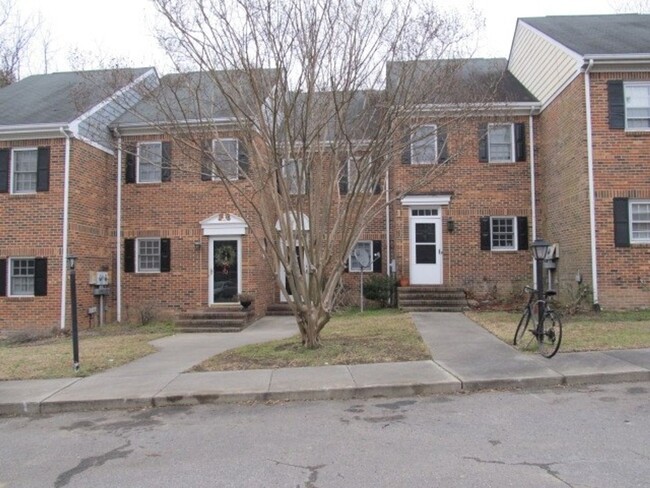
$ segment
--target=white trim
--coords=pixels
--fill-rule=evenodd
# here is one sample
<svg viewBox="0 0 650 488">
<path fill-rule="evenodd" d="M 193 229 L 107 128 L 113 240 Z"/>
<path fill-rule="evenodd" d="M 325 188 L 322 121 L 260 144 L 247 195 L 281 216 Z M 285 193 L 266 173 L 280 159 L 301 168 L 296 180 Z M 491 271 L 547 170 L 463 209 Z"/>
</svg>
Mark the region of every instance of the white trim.
<svg viewBox="0 0 650 488">
<path fill-rule="evenodd" d="M 291 225 L 291 230 L 299 230 L 296 225 L 296 215 L 292 212 L 287 212 L 281 217 L 288 220 L 288 224 Z M 300 215 L 302 222 L 302 226 L 301 231 L 310 231 L 310 220 L 306 215 L 302 214 Z M 280 219 L 278 219 L 275 226 L 276 230 L 281 231 L 281 226 Z"/>
<path fill-rule="evenodd" d="M 37 193 L 38 181 L 38 147 L 17 147 L 15 148 L 11 148 L 11 160 L 10 164 L 9 185 L 10 194 L 23 195 L 28 195 Z M 14 156 L 15 152 L 25 152 L 28 151 L 36 151 L 36 155 L 37 157 L 36 162 L 37 164 L 35 174 L 36 172 L 36 183 L 35 187 L 33 191 L 26 191 L 16 192 L 14 188 L 15 162 L 15 158 Z"/>
<path fill-rule="evenodd" d="M 226 178 L 230 181 L 236 181 L 240 178 L 239 157 L 239 139 L 230 137 L 231 138 L 215 138 L 211 140 L 212 157 L 214 161 L 215 166 L 219 168 L 218 160 L 216 156 L 216 152 L 215 147 L 217 143 L 221 144 L 223 149 L 223 142 L 236 142 L 236 154 L 233 160 L 237 166 L 237 176 L 233 178 Z M 217 175 L 213 171 L 212 178 L 213 181 L 220 181 L 224 179 Z M 223 172 L 223 169 L 219 169 Z"/>
<path fill-rule="evenodd" d="M 518 235 L 518 218 L 515 216 L 490 216 L 490 251 L 497 252 L 510 252 L 519 250 Z M 512 235 L 513 247 L 493 247 L 493 223 L 494 219 L 508 220 L 512 221 Z"/>
<path fill-rule="evenodd" d="M 464 112 L 464 117 L 485 117 L 486 114 L 500 113 L 501 112 L 511 116 L 522 115 L 527 115 L 532 111 L 539 113 L 542 107 L 541 102 L 520 102 L 480 103 L 465 103 L 443 104 L 423 104 L 417 106 L 418 112 Z"/>
<path fill-rule="evenodd" d="M 494 163 L 498 164 L 503 163 L 512 163 L 516 161 L 515 154 L 515 138 L 514 123 L 510 122 L 503 123 L 489 123 L 487 129 L 487 137 L 488 163 Z M 490 137 L 492 128 L 496 128 L 499 127 L 510 127 L 510 159 L 492 159 L 491 154 L 491 144 Z"/>
<path fill-rule="evenodd" d="M 444 237 L 442 229 L 442 215 L 439 208 L 437 214 L 429 216 L 412 216 L 410 210 L 408 223 L 409 227 L 409 273 L 411 284 L 439 285 L 444 283 L 444 256 L 443 252 L 444 246 Z M 417 223 L 435 224 L 435 232 L 436 262 L 428 264 L 416 264 L 416 250 L 415 227 Z M 431 266 L 438 271 L 434 274 L 435 279 L 430 279 L 427 273 L 427 280 L 418 279 L 414 271 L 416 266 Z"/>
<path fill-rule="evenodd" d="M 245 221 L 241 218 L 232 214 L 218 213 L 200 222 L 204 236 L 230 236 L 245 235 L 248 227 Z"/>
<path fill-rule="evenodd" d="M 115 272 L 116 278 L 116 302 L 117 314 L 116 318 L 118 323 L 121 323 L 122 308 L 122 234 L 122 160 L 122 136 L 118 134 L 117 149 L 117 156 L 116 201 L 116 268 Z"/>
<path fill-rule="evenodd" d="M 650 244 L 650 239 L 635 239 L 633 236 L 633 226 L 634 222 L 632 218 L 632 205 L 637 204 L 646 205 L 650 205 L 650 199 L 628 199 L 628 210 L 629 232 L 629 236 L 630 244 Z"/>
<path fill-rule="evenodd" d="M 110 127 L 118 129 L 123 136 L 154 135 L 158 135 L 166 133 L 170 129 L 178 128 L 180 124 L 184 127 L 200 128 L 203 127 L 210 129 L 219 126 L 227 127 L 231 126 L 236 127 L 238 123 L 238 119 L 234 117 L 220 117 L 222 118 L 204 119 L 193 119 L 174 122 L 164 121 L 151 121 L 135 122 L 111 125 Z"/>
<path fill-rule="evenodd" d="M 533 241 L 537 239 L 537 227 L 536 220 L 537 216 L 536 203 L 536 190 L 535 167 L 534 135 L 534 118 L 532 112 L 529 116 L 529 122 L 530 138 L 529 143 L 530 165 L 530 175 L 531 197 L 532 239 Z M 533 260 L 533 272 L 534 288 L 537 289 L 537 260 Z"/>
<path fill-rule="evenodd" d="M 449 205 L 451 198 L 451 194 L 446 194 L 444 195 L 410 195 L 404 196 L 401 200 L 401 204 L 404 206 L 425 206 L 432 207 L 444 205 Z"/>
<path fill-rule="evenodd" d="M 425 124 L 418 127 L 414 130 L 410 132 L 409 145 L 410 143 L 410 165 L 432 165 L 437 163 L 439 155 L 437 144 L 438 138 L 438 129 L 437 124 Z M 414 132 L 422 128 L 432 128 L 434 146 L 435 150 L 435 156 L 433 161 L 418 162 L 414 162 L 413 138 Z M 425 137 L 424 139 L 429 139 Z"/>
<path fill-rule="evenodd" d="M 7 297 L 18 298 L 28 298 L 35 297 L 36 268 L 35 257 L 29 256 L 20 256 L 16 257 L 11 257 L 7 258 L 7 271 L 6 282 L 7 286 L 6 295 Z M 17 260 L 29 260 L 34 261 L 34 271 L 32 285 L 32 294 L 12 294 L 12 270 L 13 268 L 12 263 Z"/>
<path fill-rule="evenodd" d="M 69 128 L 61 127 L 60 131 L 66 139 L 64 157 L 64 184 L 63 207 L 62 251 L 61 252 L 62 261 L 61 266 L 61 292 L 60 315 L 60 328 L 65 330 L 66 314 L 67 273 L 67 263 L 69 239 L 69 222 L 70 178 L 70 163 L 71 135 Z"/>
<path fill-rule="evenodd" d="M 588 167 L 588 176 L 590 227 L 590 241 L 592 272 L 592 283 L 593 303 L 595 308 L 599 308 L 599 300 L 598 279 L 596 229 L 595 200 L 594 165 L 593 148 L 592 121 L 591 109 L 590 70 L 594 62 L 590 60 L 589 65 L 585 71 L 584 75 L 585 91 L 585 104 L 586 126 L 587 145 Z"/>
<path fill-rule="evenodd" d="M 135 238 L 135 273 L 140 274 L 157 274 L 161 273 L 162 261 L 162 249 L 161 238 L 157 237 L 144 237 L 140 238 Z M 158 269 L 151 269 L 141 270 L 139 256 L 140 258 L 140 243 L 146 241 L 158 242 Z"/>
<path fill-rule="evenodd" d="M 162 182 L 162 160 L 163 154 L 162 145 L 162 141 L 139 141 L 136 146 L 136 184 L 156 184 Z M 140 181 L 140 148 L 144 145 L 156 145 L 160 146 L 160 162 L 158 165 L 158 179 L 150 181 Z M 155 162 L 153 166 L 156 166 Z"/>
<path fill-rule="evenodd" d="M 625 132 L 650 132 L 650 127 L 636 127 L 632 128 L 628 127 L 628 119 L 630 118 L 628 115 L 628 106 L 626 92 L 626 87 L 644 87 L 650 92 L 650 81 L 624 81 L 623 84 L 624 117 Z M 644 118 L 636 118 L 633 120 L 646 120 L 650 118 L 649 116 Z M 646 109 L 650 108 L 650 106 L 647 106 Z"/>
</svg>

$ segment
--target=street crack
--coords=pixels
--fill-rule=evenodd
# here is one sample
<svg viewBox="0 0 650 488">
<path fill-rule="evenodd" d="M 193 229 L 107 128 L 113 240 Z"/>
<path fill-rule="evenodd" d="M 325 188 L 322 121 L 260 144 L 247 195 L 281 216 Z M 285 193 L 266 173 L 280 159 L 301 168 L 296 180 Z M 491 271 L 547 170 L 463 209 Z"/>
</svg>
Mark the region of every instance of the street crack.
<svg viewBox="0 0 650 488">
<path fill-rule="evenodd" d="M 475 457 L 464 457 L 464 459 L 472 460 L 478 463 L 487 464 L 491 464 L 513 466 L 523 466 L 536 467 L 541 469 L 551 476 L 567 486 L 573 488 L 573 486 L 564 480 L 559 476 L 559 472 L 552 469 L 553 466 L 558 465 L 563 463 L 532 463 L 528 462 L 512 463 L 507 463 L 503 461 L 491 460 L 486 460 Z"/>
<path fill-rule="evenodd" d="M 270 459 L 269 460 L 277 465 L 281 465 L 295 468 L 303 470 L 307 470 L 309 472 L 308 479 L 304 484 L 304 488 L 318 488 L 315 484 L 318 478 L 319 474 L 319 470 L 327 466 L 326 464 L 311 466 L 304 466 L 285 463 L 276 460 Z M 295 487 L 300 488 L 300 484 Z"/>
</svg>

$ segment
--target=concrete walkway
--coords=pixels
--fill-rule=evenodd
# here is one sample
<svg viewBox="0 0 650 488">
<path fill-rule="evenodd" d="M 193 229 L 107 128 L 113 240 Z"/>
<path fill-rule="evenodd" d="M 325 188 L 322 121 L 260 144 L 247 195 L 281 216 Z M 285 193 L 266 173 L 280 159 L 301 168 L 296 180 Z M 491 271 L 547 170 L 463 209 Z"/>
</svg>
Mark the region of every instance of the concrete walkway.
<svg viewBox="0 0 650 488">
<path fill-rule="evenodd" d="M 69 411 L 248 401 L 336 399 L 383 396 L 388 397 L 468 391 L 490 388 L 539 388 L 562 385 L 650 380 L 650 349 L 560 354 L 549 360 L 536 355 L 524 354 L 505 344 L 460 313 L 412 313 L 414 322 L 432 353 L 433 361 L 237 371 L 225 372 L 183 373 L 193 366 L 222 351 L 243 345 L 287 337 L 297 332 L 293 317 L 266 317 L 238 334 L 180 334 L 153 341 L 159 352 L 125 365 L 85 378 L 0 382 L 0 415 L 42 414 Z"/>
</svg>

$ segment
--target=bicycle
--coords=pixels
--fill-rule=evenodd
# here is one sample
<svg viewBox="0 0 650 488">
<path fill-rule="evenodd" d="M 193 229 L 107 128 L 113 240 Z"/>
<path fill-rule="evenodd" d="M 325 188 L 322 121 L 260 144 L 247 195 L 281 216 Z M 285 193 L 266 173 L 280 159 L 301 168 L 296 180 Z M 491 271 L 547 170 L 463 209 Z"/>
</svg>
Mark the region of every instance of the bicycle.
<svg viewBox="0 0 650 488">
<path fill-rule="evenodd" d="M 537 345 L 537 351 L 543 356 L 547 358 L 551 358 L 558 352 L 562 338 L 562 323 L 559 317 L 551 307 L 548 301 L 549 297 L 556 296 L 556 291 L 550 290 L 544 292 L 544 300 L 536 300 L 537 290 L 531 287 L 527 286 L 523 290 L 529 293 L 529 298 L 516 330 L 513 342 L 515 346 L 522 350 L 530 350 L 533 346 L 533 340 Z M 538 327 L 539 307 L 542 307 L 542 326 L 541 333 L 538 332 Z M 527 341 L 526 331 L 531 332 Z"/>
</svg>

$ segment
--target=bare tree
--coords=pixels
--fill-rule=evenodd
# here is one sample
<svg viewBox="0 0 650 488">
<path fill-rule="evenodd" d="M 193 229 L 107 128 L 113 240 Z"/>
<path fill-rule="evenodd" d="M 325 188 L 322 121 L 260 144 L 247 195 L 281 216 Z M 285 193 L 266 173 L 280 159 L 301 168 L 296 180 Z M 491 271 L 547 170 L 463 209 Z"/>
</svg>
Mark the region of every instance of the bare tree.
<svg viewBox="0 0 650 488">
<path fill-rule="evenodd" d="M 36 32 L 36 27 L 31 19 L 24 19 L 16 8 L 13 0 L 0 0 L 0 87 L 11 84 L 19 79 L 19 74 L 20 66 L 29 44 L 33 38 Z"/>
<path fill-rule="evenodd" d="M 432 136 L 414 129 L 428 120 L 421 109 L 436 102 L 453 102 L 464 63 L 434 61 L 457 56 L 473 33 L 464 28 L 458 16 L 446 14 L 427 1 L 335 0 L 153 0 L 166 22 L 159 37 L 180 73 L 165 78 L 165 85 L 149 98 L 157 107 L 137 115 L 169 134 L 184 152 L 185 170 L 200 167 L 206 176 L 221 179 L 240 214 L 247 222 L 278 282 L 296 317 L 304 345 L 311 348 L 320 346 L 320 333 L 329 320 L 347 259 L 367 224 L 381 215 L 387 206 L 415 187 L 387 192 L 385 175 L 418 137 Z M 468 114 L 449 103 L 448 113 L 437 113 L 438 154 L 447 156 L 439 160 L 418 183 L 424 186 L 438 171 L 444 171 L 451 154 L 444 152 L 444 130 Z M 241 143 L 239 151 L 221 144 L 207 147 L 204 141 L 234 135 Z M 487 89 L 484 85 L 473 92 L 477 102 L 484 101 Z M 287 281 L 279 278 L 283 269 Z"/>
<path fill-rule="evenodd" d="M 646 13 L 650 12 L 650 0 L 610 0 L 611 7 L 615 12 L 620 13 Z"/>
</svg>

